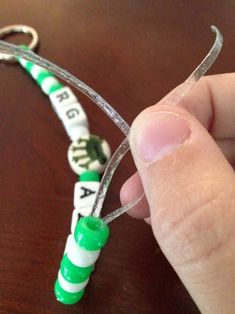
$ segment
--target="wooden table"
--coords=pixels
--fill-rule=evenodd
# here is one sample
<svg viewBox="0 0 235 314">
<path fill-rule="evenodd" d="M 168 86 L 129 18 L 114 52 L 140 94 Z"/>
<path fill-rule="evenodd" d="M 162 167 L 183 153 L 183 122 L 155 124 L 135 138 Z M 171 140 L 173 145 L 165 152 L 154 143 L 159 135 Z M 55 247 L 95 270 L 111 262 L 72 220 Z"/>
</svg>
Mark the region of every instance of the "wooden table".
<svg viewBox="0 0 235 314">
<path fill-rule="evenodd" d="M 186 290 L 161 252 L 148 225 L 124 215 L 110 225 L 111 231 L 110 241 L 103 251 L 82 301 L 77 305 L 65 306 L 55 301 L 53 287 L 66 238 L 69 232 L 72 209 L 73 189 L 76 178 L 68 166 L 66 154 L 69 143 L 62 126 L 52 110 L 48 98 L 42 94 L 30 77 L 17 65 L 9 65 L 1 63 L 0 68 L 0 206 L 0 313 L 92 313 L 158 313 L 191 314 L 199 312 Z M 212 24 L 218 26 L 224 37 L 224 47 L 210 73 L 234 72 L 235 28 L 235 1 L 179 1 L 175 0 L 141 1 L 42 1 L 10 0 L 0 2 L 0 27 L 12 24 L 21 23 L 32 26 L 38 31 L 40 38 L 38 53 L 70 71 L 96 90 L 120 112 L 129 124 L 141 110 L 155 103 L 174 87 L 183 81 L 207 53 L 213 42 L 214 36 L 208 27 Z M 122 134 L 90 100 L 78 93 L 88 115 L 92 132 L 106 138 L 114 150 L 123 138 Z M 108 212 L 118 207 L 120 186 L 128 176 L 135 171 L 130 155 L 121 165 L 110 188 L 103 211 Z"/>
</svg>

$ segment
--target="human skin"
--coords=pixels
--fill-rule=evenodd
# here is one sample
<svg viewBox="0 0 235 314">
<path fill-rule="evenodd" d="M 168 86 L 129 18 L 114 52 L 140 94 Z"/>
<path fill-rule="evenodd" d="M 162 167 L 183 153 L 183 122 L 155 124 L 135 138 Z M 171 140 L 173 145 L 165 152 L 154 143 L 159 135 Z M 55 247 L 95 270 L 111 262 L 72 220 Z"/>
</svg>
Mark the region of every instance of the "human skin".
<svg viewBox="0 0 235 314">
<path fill-rule="evenodd" d="M 140 195 L 144 190 L 146 197 L 135 207 L 129 211 L 130 215 L 136 218 L 144 219 L 151 224 L 154 235 L 164 254 L 179 276 L 195 302 L 202 313 L 209 314 L 228 314 L 235 313 L 235 178 L 233 166 L 235 162 L 235 73 L 203 77 L 195 86 L 190 93 L 186 95 L 180 104 L 176 106 L 170 106 L 163 103 L 152 106 L 140 113 L 131 126 L 130 137 L 131 151 L 138 171 L 124 183 L 120 193 L 121 201 L 123 205 Z"/>
</svg>

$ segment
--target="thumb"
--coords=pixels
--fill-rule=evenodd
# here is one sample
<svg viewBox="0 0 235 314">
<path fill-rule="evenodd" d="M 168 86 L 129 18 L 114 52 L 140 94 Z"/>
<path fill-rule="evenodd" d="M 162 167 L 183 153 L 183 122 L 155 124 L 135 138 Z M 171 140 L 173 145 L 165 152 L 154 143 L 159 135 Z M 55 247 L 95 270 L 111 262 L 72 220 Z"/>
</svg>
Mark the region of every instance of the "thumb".
<svg viewBox="0 0 235 314">
<path fill-rule="evenodd" d="M 182 108 L 158 105 L 149 108 L 139 115 L 132 125 L 130 135 L 130 143 L 132 152 L 145 192 L 150 209 L 151 221 L 154 234 L 165 255 L 176 271 L 200 309 L 204 313 L 235 313 L 235 210 L 234 206 L 235 196 L 235 180 L 233 170 L 212 138 L 202 125 L 189 113 Z"/>
</svg>

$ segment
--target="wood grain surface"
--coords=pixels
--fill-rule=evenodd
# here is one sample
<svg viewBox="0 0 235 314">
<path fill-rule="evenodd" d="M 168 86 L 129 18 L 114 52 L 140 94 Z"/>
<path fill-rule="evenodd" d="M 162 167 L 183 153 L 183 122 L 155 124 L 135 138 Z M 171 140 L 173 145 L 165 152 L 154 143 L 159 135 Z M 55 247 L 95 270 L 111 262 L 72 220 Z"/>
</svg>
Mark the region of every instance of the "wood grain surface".
<svg viewBox="0 0 235 314">
<path fill-rule="evenodd" d="M 69 143 L 62 126 L 50 106 L 49 100 L 19 65 L 0 64 L 0 313 L 46 314 L 51 313 L 100 313 L 104 314 L 121 313 L 167 313 L 194 314 L 199 312 L 183 285 L 161 252 L 148 225 L 124 215 L 110 225 L 111 233 L 109 242 L 103 250 L 81 303 L 71 306 L 65 306 L 55 301 L 53 287 L 66 238 L 69 233 L 72 209 L 73 189 L 76 178 L 68 166 L 66 154 Z M 224 37 L 224 48 L 209 74 L 235 71 L 235 1 L 211 1 L 195 0 L 115 1 L 59 0 L 55 1 L 37 0 L 32 1 L 0 0 L 0 27 L 20 23 L 32 26 L 38 31 L 40 38 L 38 53 L 70 71 L 96 90 L 120 112 L 129 124 L 145 108 L 155 103 L 187 77 L 209 50 L 214 40 L 214 35 L 210 30 L 211 23 L 219 27 Z M 114 151 L 123 138 L 122 134 L 92 102 L 76 91 L 88 115 L 91 131 L 106 138 Z M 136 170 L 130 155 L 121 164 L 110 188 L 103 212 L 108 212 L 119 206 L 119 190 L 124 180 Z M 27 41 L 23 36 L 12 39 L 16 43 Z"/>
</svg>

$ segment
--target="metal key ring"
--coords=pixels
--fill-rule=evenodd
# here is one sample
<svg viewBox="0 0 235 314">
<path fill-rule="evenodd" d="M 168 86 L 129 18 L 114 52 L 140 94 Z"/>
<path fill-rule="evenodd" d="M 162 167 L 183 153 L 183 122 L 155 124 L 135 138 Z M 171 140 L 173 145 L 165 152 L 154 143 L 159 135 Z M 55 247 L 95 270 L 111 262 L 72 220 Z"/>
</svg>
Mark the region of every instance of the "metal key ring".
<svg viewBox="0 0 235 314">
<path fill-rule="evenodd" d="M 0 38 L 2 38 L 6 36 L 7 35 L 15 33 L 23 33 L 31 35 L 32 39 L 29 45 L 28 46 L 29 49 L 33 50 L 37 47 L 39 38 L 38 39 L 38 35 L 35 29 L 29 26 L 25 25 L 11 25 L 6 27 L 0 28 Z M 9 62 L 15 62 L 17 61 L 15 57 L 11 55 L 2 53 L 0 53 L 0 61 Z"/>
</svg>

